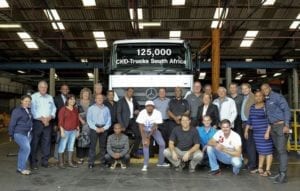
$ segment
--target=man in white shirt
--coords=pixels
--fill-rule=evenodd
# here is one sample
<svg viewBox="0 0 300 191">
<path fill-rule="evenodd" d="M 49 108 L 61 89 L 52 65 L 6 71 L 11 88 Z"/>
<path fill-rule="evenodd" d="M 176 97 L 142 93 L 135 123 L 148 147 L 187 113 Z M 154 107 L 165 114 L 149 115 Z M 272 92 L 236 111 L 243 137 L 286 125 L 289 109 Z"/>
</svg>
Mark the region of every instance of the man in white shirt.
<svg viewBox="0 0 300 191">
<path fill-rule="evenodd" d="M 142 171 L 147 171 L 149 160 L 149 147 L 151 135 L 153 137 L 159 146 L 159 161 L 157 165 L 159 167 L 167 167 L 170 165 L 165 163 L 164 162 L 164 154 L 163 154 L 165 147 L 165 143 L 161 134 L 159 130 L 158 129 L 158 124 L 159 124 L 163 123 L 162 116 L 161 112 L 155 109 L 155 105 L 154 105 L 153 101 L 146 101 L 145 105 L 145 109 L 142 110 L 139 114 L 136 121 L 139 125 L 139 128 L 141 133 L 143 146 L 144 160 L 144 165 L 142 169 Z"/>
<path fill-rule="evenodd" d="M 220 120 L 227 119 L 229 120 L 232 125 L 231 128 L 234 128 L 234 122 L 237 116 L 237 110 L 235 102 L 233 99 L 226 96 L 227 92 L 226 88 L 222 87 L 219 87 L 217 92 L 219 97 L 213 101 L 213 104 L 217 106 L 219 110 L 220 118 Z"/>
<path fill-rule="evenodd" d="M 214 135 L 212 139 L 209 140 L 207 148 L 207 153 L 211 170 L 211 174 L 214 175 L 219 175 L 221 172 L 218 162 L 217 163 L 218 160 L 225 164 L 231 164 L 233 167 L 233 171 L 234 175 L 238 174 L 242 165 L 242 156 L 241 158 L 242 145 L 240 136 L 235 132 L 231 130 L 231 122 L 227 119 L 223 119 L 220 124 L 221 126 L 221 130 L 217 131 Z"/>
</svg>

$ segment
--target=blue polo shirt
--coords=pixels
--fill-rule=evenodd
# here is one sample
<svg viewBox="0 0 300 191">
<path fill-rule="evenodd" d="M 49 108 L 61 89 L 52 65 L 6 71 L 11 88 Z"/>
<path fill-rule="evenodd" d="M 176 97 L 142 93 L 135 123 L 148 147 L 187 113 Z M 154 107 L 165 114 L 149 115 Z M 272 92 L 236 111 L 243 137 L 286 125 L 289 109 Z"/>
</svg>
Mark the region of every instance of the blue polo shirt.
<svg viewBox="0 0 300 191">
<path fill-rule="evenodd" d="M 200 126 L 202 127 L 197 127 L 197 129 L 200 139 L 200 143 L 202 147 L 202 148 L 206 145 L 207 145 L 209 140 L 213 137 L 217 130 L 215 128 L 211 127 L 210 127 L 208 131 L 206 131 L 204 126 Z"/>
</svg>

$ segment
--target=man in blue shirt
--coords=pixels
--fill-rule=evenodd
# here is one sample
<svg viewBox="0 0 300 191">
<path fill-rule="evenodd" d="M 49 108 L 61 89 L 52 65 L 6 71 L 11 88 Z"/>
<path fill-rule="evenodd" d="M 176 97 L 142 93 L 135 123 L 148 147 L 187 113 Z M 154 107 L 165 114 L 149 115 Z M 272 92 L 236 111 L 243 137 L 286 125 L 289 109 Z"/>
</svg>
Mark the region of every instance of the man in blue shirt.
<svg viewBox="0 0 300 191">
<path fill-rule="evenodd" d="M 30 158 L 31 168 L 37 170 L 37 151 L 39 146 L 39 142 L 41 143 L 42 157 L 41 165 L 46 168 L 48 167 L 48 160 L 50 155 L 51 139 L 51 132 L 52 126 L 50 121 L 55 118 L 56 112 L 56 107 L 54 103 L 52 95 L 47 94 L 48 86 L 47 81 L 40 81 L 38 84 L 38 91 L 32 95 L 32 100 L 31 109 L 33 117 L 33 135 L 31 143 L 31 156 Z"/>
<path fill-rule="evenodd" d="M 107 135 L 107 131 L 111 125 L 111 117 L 109 109 L 103 104 L 104 98 L 105 97 L 101 94 L 97 94 L 95 98 L 95 104 L 89 107 L 88 111 L 87 112 L 87 122 L 89 126 L 90 130 L 90 138 L 91 142 L 89 152 L 89 162 L 88 160 L 89 165 L 88 166 L 90 169 L 94 167 L 94 163 L 96 156 L 96 144 L 99 137 L 100 157 L 100 161 L 103 166 L 105 164 L 106 142 Z"/>
<path fill-rule="evenodd" d="M 202 164 L 209 165 L 208 162 L 208 158 L 206 150 L 207 148 L 208 141 L 213 137 L 217 130 L 215 129 L 217 128 L 212 127 L 211 124 L 212 121 L 210 116 L 208 115 L 204 115 L 203 118 L 202 122 L 204 126 L 198 127 L 197 128 L 200 140 L 200 143 L 201 149 L 204 155 L 203 159 L 201 162 Z"/>
<path fill-rule="evenodd" d="M 289 129 L 289 125 L 291 117 L 290 109 L 286 100 L 283 96 L 279 94 L 274 92 L 269 85 L 270 84 L 262 84 L 261 89 L 266 99 L 266 112 L 268 119 L 269 123 L 271 126 L 271 136 L 275 147 L 278 154 L 279 166 L 279 173 L 270 178 L 274 180 L 274 183 L 283 183 L 287 182 L 287 168 L 288 162 L 287 149 L 286 151 Z"/>
</svg>

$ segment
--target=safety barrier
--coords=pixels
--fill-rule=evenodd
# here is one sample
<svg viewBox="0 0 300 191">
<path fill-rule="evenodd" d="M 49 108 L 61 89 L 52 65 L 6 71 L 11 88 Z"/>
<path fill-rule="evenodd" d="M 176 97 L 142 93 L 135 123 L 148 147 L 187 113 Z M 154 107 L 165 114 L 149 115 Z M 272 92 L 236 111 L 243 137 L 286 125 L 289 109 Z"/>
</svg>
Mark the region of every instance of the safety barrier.
<svg viewBox="0 0 300 191">
<path fill-rule="evenodd" d="M 298 117 L 300 117 L 300 109 L 292 109 L 291 112 L 292 112 L 292 116 L 293 120 L 291 126 L 292 133 L 291 131 L 290 134 L 290 138 L 289 136 L 287 147 L 288 151 L 300 151 L 300 141 L 299 137 L 300 129 L 300 124 L 298 122 Z"/>
</svg>

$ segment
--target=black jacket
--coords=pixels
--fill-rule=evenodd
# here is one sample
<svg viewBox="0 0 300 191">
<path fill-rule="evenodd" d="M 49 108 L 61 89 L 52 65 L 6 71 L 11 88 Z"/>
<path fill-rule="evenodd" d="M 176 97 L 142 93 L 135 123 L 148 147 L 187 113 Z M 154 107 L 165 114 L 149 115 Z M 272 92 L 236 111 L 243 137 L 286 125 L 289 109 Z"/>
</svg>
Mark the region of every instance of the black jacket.
<svg viewBox="0 0 300 191">
<path fill-rule="evenodd" d="M 125 96 L 118 101 L 117 108 L 117 119 L 118 123 L 120 123 L 123 128 L 127 128 L 129 124 L 130 116 L 130 111 L 129 106 L 127 102 Z M 138 102 L 133 98 L 133 101 L 134 111 L 140 109 L 139 106 Z M 136 117 L 135 115 L 134 117 Z"/>
<path fill-rule="evenodd" d="M 210 103 L 208 107 L 205 115 L 209 115 L 211 117 L 212 123 L 211 125 L 213 126 L 216 125 L 218 126 L 219 120 L 219 114 L 218 107 L 215 105 L 211 103 Z M 199 127 L 200 126 L 204 125 L 202 123 L 202 117 L 203 109 L 204 105 L 202 103 L 202 105 L 198 107 L 197 118 L 199 123 Z"/>
<path fill-rule="evenodd" d="M 61 96 L 61 94 L 60 94 L 54 97 L 54 103 L 57 109 L 56 112 L 56 116 L 54 121 L 55 123 L 56 126 L 58 122 L 58 113 L 60 109 L 64 106 L 65 106 L 65 104 Z"/>
</svg>

